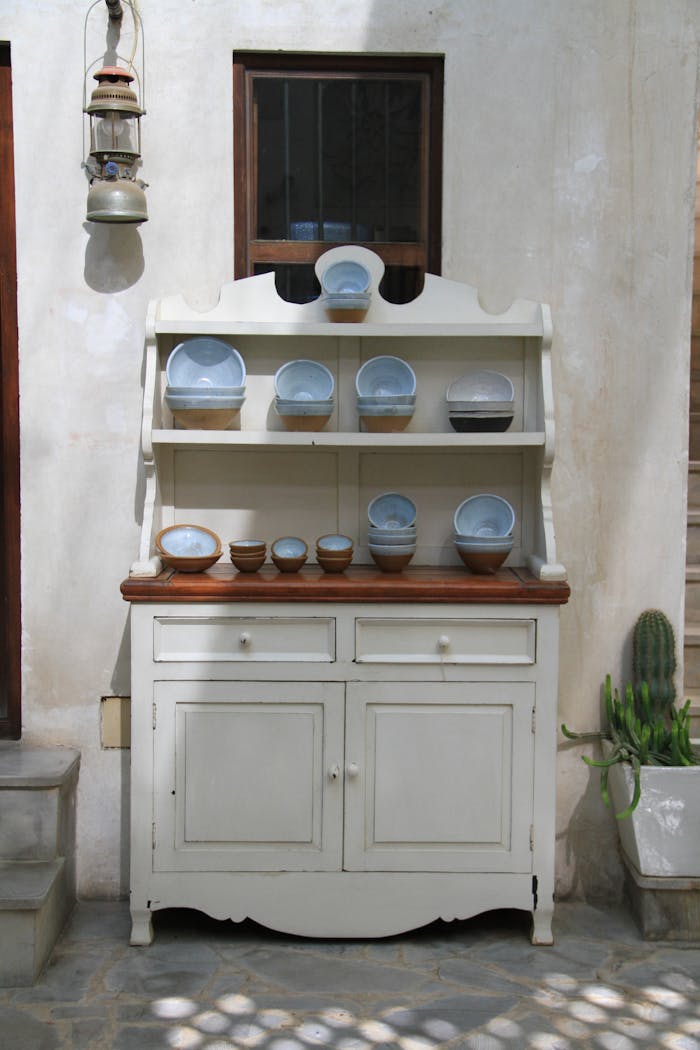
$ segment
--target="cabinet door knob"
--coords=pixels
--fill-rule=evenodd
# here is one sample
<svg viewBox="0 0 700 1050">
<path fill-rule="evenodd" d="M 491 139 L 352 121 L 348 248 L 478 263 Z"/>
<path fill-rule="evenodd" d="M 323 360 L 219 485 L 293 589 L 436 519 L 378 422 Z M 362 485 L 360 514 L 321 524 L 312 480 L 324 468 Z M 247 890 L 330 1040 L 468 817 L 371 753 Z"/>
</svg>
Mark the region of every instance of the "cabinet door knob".
<svg viewBox="0 0 700 1050">
<path fill-rule="evenodd" d="M 352 762 L 347 765 L 347 773 L 348 777 L 355 779 L 359 774 L 359 767 L 357 763 Z"/>
<path fill-rule="evenodd" d="M 340 769 L 338 764 L 334 764 L 329 768 L 328 772 L 328 776 L 329 780 L 333 781 L 337 780 L 340 774 Z"/>
<path fill-rule="evenodd" d="M 438 637 L 437 645 L 440 652 L 444 652 L 449 649 L 450 645 L 450 637 L 446 635 L 442 635 Z"/>
<path fill-rule="evenodd" d="M 248 631 L 241 632 L 240 639 L 239 639 L 241 647 L 245 648 L 249 646 L 251 641 L 251 635 Z"/>
</svg>

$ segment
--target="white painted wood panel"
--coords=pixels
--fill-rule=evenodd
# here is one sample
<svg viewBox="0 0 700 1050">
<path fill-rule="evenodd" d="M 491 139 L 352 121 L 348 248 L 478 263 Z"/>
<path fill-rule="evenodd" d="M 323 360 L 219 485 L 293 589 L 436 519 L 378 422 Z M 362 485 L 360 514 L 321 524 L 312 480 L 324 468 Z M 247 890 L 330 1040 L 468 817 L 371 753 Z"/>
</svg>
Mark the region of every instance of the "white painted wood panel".
<svg viewBox="0 0 700 1050">
<path fill-rule="evenodd" d="M 267 617 L 243 616 L 210 617 L 205 616 L 168 616 L 153 618 L 153 648 L 155 661 L 264 662 L 332 662 L 335 658 L 335 619 L 329 618 L 271 616 Z"/>
<path fill-rule="evenodd" d="M 536 633 L 536 621 L 531 619 L 502 619 L 428 618 L 403 616 L 394 618 L 358 617 L 356 621 L 356 661 L 360 663 L 395 663 L 474 664 L 508 664 L 524 665 L 535 663 Z"/>
<path fill-rule="evenodd" d="M 526 871 L 531 869 L 530 828 L 532 821 L 532 716 L 535 691 L 530 683 L 484 683 L 427 685 L 378 683 L 349 685 L 346 718 L 346 810 L 345 867 L 350 870 L 497 871 Z"/>
<path fill-rule="evenodd" d="M 268 683 L 228 683 L 182 682 L 156 688 L 155 778 L 155 870 L 332 870 L 341 868 L 342 778 L 330 775 L 342 763 L 343 687 L 337 684 L 295 683 L 282 687 Z"/>
</svg>

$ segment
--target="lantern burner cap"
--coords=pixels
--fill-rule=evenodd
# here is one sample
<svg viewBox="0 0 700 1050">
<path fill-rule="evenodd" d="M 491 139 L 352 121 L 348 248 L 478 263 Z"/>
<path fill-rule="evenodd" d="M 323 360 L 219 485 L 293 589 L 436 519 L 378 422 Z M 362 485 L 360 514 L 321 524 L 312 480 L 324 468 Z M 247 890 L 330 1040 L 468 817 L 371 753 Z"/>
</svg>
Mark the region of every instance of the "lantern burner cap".
<svg viewBox="0 0 700 1050">
<path fill-rule="evenodd" d="M 104 79 L 118 79 L 130 82 L 134 80 L 134 75 L 126 70 L 116 66 L 106 66 L 93 74 L 94 79 L 100 81 Z"/>
</svg>

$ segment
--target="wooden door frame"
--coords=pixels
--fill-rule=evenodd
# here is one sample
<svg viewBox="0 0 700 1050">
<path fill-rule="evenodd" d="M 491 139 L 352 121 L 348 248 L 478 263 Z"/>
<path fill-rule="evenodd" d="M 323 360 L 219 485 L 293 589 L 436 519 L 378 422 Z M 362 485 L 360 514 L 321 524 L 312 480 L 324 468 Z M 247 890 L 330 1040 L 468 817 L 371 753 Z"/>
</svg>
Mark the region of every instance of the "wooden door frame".
<svg viewBox="0 0 700 1050">
<path fill-rule="evenodd" d="M 19 396 L 15 199 L 10 44 L 0 42 L 0 474 L 2 485 L 0 495 L 0 688 L 0 738 L 18 739 L 21 734 L 21 640 Z"/>
</svg>

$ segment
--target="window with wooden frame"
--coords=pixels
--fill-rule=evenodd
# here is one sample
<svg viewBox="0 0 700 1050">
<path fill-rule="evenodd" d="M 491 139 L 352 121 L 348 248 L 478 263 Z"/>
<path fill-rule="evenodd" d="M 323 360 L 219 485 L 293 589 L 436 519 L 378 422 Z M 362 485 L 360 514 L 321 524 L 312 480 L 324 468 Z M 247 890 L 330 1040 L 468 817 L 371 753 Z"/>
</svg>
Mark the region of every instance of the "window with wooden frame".
<svg viewBox="0 0 700 1050">
<path fill-rule="evenodd" d="M 379 254 L 387 266 L 381 294 L 392 302 L 406 302 L 421 291 L 424 272 L 441 273 L 441 209 L 443 58 L 425 56 L 403 57 L 234 53 L 234 162 L 235 278 L 275 270 L 278 293 L 292 301 L 302 302 L 316 297 L 320 290 L 313 270 L 315 260 L 330 247 L 344 243 L 361 243 Z"/>
</svg>

